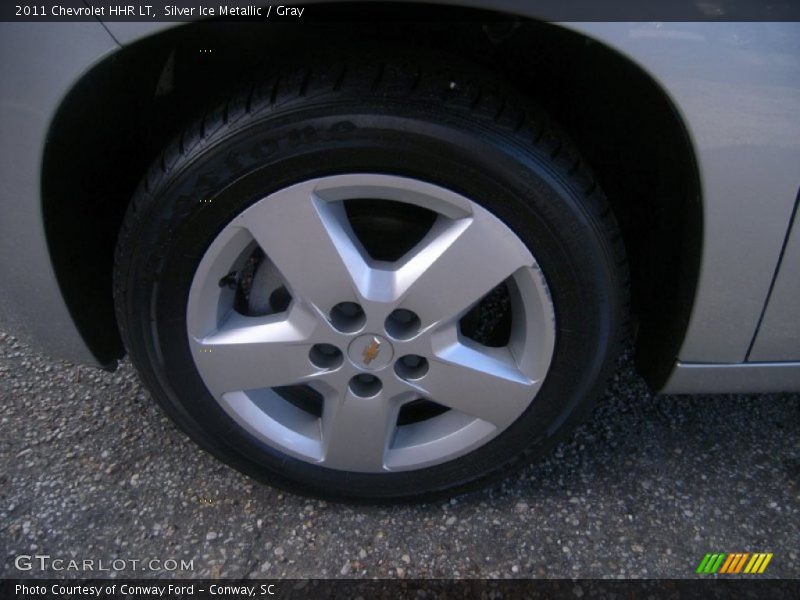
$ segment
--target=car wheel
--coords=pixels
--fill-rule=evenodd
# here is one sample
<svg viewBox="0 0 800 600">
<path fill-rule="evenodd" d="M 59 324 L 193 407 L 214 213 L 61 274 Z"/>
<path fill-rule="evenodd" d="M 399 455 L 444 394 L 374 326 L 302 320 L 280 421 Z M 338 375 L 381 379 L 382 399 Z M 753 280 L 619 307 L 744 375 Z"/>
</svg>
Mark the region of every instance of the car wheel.
<svg viewBox="0 0 800 600">
<path fill-rule="evenodd" d="M 210 112 L 172 143 L 148 172 L 128 209 L 117 247 L 114 290 L 119 324 L 127 348 L 145 383 L 173 419 L 207 451 L 254 477 L 292 490 L 338 498 L 395 499 L 453 493 L 497 478 L 541 455 L 587 413 L 610 372 L 624 332 L 627 291 L 624 252 L 615 221 L 600 190 L 566 137 L 526 98 L 476 68 L 357 60 L 293 71 L 263 81 Z"/>
</svg>

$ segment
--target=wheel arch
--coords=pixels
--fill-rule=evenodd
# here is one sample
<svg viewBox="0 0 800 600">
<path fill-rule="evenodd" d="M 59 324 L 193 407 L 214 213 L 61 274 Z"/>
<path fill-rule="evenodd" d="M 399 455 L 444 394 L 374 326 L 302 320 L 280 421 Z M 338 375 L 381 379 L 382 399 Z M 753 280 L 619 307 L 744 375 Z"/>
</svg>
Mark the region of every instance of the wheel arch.
<svg viewBox="0 0 800 600">
<path fill-rule="evenodd" d="M 694 148 L 678 111 L 663 88 L 635 61 L 579 32 L 524 18 L 498 18 L 496 13 L 474 9 L 447 8 L 447 26 L 434 24 L 440 8 L 419 6 L 432 18 L 407 22 L 388 18 L 361 37 L 360 44 L 408 43 L 409 38 L 433 51 L 453 52 L 496 71 L 540 102 L 568 132 L 596 173 L 619 221 L 630 262 L 635 349 L 639 368 L 653 388 L 659 388 L 669 374 L 685 334 L 697 284 L 703 230 L 700 182 Z M 199 22 L 162 30 L 131 43 L 97 65 L 77 82 L 60 106 L 50 128 L 42 167 L 42 211 L 50 254 L 65 301 L 86 342 L 100 363 L 107 364 L 125 353 L 116 328 L 111 291 L 113 248 L 128 202 L 143 173 L 165 144 L 210 104 L 223 99 L 255 70 L 262 68 L 288 47 L 326 47 L 326 39 L 341 44 L 347 19 L 339 11 L 339 23 L 304 24 L 301 31 L 290 26 L 276 26 L 267 40 L 253 24 Z M 359 4 L 358 18 L 380 23 L 387 9 L 378 4 Z"/>
</svg>

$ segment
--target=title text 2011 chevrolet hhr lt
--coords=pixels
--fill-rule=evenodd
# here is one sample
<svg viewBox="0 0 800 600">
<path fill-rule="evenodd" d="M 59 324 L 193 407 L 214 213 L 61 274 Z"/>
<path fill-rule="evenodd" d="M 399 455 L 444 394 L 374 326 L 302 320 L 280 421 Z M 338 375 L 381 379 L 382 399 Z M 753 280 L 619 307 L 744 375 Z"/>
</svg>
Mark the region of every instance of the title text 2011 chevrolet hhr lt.
<svg viewBox="0 0 800 600">
<path fill-rule="evenodd" d="M 654 391 L 668 393 L 800 391 L 800 225 L 796 211 L 800 173 L 800 26 L 796 23 L 549 23 L 537 21 L 533 3 L 516 3 L 508 20 L 471 8 L 450 8 L 451 19 L 364 20 L 372 4 L 361 3 L 359 19 L 290 23 L 3 23 L 0 27 L 0 299 L 4 328 L 36 343 L 53 357 L 110 368 L 127 353 L 148 389 L 174 421 L 204 449 L 258 479 L 298 491 L 341 498 L 396 499 L 452 493 L 492 481 L 547 451 L 586 415 L 607 381 L 623 343 L 632 343 L 638 369 Z"/>
</svg>

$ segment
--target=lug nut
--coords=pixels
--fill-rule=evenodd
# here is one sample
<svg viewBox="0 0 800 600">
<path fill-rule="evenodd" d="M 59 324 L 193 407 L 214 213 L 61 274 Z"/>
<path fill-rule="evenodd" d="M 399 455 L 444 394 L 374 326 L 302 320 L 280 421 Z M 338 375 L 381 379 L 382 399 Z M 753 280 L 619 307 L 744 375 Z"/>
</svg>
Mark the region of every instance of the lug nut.
<svg viewBox="0 0 800 600">
<path fill-rule="evenodd" d="M 342 302 L 337 304 L 331 309 L 329 317 L 332 325 L 341 332 L 348 333 L 358 332 L 363 326 L 366 320 L 365 314 L 362 308 L 359 304 L 352 302 Z"/>
<path fill-rule="evenodd" d="M 376 396 L 382 390 L 382 382 L 376 376 L 366 373 L 361 373 L 350 379 L 349 388 L 354 395 L 364 398 L 368 398 Z"/>
<path fill-rule="evenodd" d="M 427 359 L 421 356 L 413 355 L 406 355 L 397 360 L 395 364 L 395 372 L 401 379 L 408 380 L 417 380 L 423 377 L 428 372 L 429 366 Z"/>
<path fill-rule="evenodd" d="M 385 327 L 388 334 L 395 339 L 403 340 L 413 338 L 420 330 L 421 322 L 418 316 L 412 311 L 405 309 L 396 309 L 386 318 Z"/>
<path fill-rule="evenodd" d="M 333 345 L 327 344 L 315 344 L 311 349 L 309 353 L 309 358 L 312 364 L 320 368 L 331 370 L 338 368 L 343 363 L 343 355 L 341 351 Z"/>
</svg>

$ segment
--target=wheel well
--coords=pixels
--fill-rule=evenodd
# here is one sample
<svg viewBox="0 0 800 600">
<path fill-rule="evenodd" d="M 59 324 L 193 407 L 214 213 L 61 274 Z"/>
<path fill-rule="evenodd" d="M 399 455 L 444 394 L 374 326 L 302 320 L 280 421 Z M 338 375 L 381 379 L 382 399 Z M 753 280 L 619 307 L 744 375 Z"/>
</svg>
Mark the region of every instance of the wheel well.
<svg viewBox="0 0 800 600">
<path fill-rule="evenodd" d="M 568 131 L 597 175 L 620 223 L 630 264 L 635 347 L 638 366 L 653 388 L 661 385 L 675 360 L 688 322 L 698 274 L 702 229 L 701 199 L 695 157 L 682 121 L 665 93 L 646 73 L 626 58 L 580 34 L 551 24 L 507 17 L 481 10 L 448 8 L 445 19 L 438 8 L 427 8 L 429 18 L 404 21 L 380 5 L 360 4 L 352 21 L 339 9 L 337 19 L 304 24 L 271 24 L 268 38 L 261 23 L 194 23 L 171 29 L 125 47 L 96 66 L 78 82 L 62 104 L 51 127 L 43 162 L 43 213 L 50 252 L 62 292 L 81 333 L 100 362 L 109 363 L 125 354 L 116 327 L 111 291 L 113 251 L 123 215 L 138 181 L 165 144 L 208 106 L 223 100 L 256 70 L 267 69 L 291 48 L 293 55 L 340 47 L 349 40 L 363 48 L 375 44 L 401 44 L 456 54 L 495 71 L 535 99 Z"/>
</svg>

